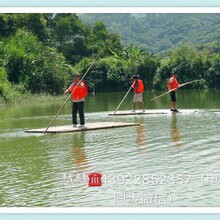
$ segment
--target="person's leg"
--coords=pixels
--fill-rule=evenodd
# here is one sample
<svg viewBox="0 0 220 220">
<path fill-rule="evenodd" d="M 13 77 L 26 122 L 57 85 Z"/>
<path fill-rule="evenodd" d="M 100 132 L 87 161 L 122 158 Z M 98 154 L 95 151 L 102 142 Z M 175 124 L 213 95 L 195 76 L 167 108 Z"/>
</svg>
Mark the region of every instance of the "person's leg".
<svg viewBox="0 0 220 220">
<path fill-rule="evenodd" d="M 80 121 L 80 125 L 85 125 L 84 112 L 84 101 L 78 103 L 79 111 Z"/>
<path fill-rule="evenodd" d="M 78 107 L 78 103 L 74 102 L 72 102 L 72 123 L 73 125 L 77 125 L 77 115 Z"/>
<path fill-rule="evenodd" d="M 142 93 L 139 93 L 138 96 L 138 102 L 140 102 L 142 110 L 145 111 L 145 105 L 144 107 L 143 97 Z"/>
<path fill-rule="evenodd" d="M 132 112 L 135 112 L 136 108 L 136 102 L 133 102 L 133 108 Z"/>
<path fill-rule="evenodd" d="M 176 109 L 176 92 L 174 90 L 173 94 L 174 92 L 173 99 L 173 107 L 175 111 Z"/>
<path fill-rule="evenodd" d="M 172 111 L 175 107 L 175 102 L 172 102 L 171 100 L 171 106 L 170 107 Z"/>
<path fill-rule="evenodd" d="M 137 101 L 138 97 L 136 96 L 139 94 L 135 93 L 133 99 L 133 108 L 132 112 L 135 112 L 136 108 Z"/>
<path fill-rule="evenodd" d="M 141 103 L 142 110 L 145 111 L 145 108 L 143 100 Z"/>
<path fill-rule="evenodd" d="M 175 112 L 179 111 L 176 109 L 176 95 L 174 90 L 172 93 L 171 91 L 171 111 L 177 111 Z"/>
</svg>

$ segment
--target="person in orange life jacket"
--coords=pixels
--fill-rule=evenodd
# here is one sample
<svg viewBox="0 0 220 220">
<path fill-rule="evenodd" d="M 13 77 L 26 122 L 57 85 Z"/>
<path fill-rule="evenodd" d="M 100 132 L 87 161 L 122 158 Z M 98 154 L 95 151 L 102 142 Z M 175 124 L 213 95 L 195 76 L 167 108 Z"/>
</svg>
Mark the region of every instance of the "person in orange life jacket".
<svg viewBox="0 0 220 220">
<path fill-rule="evenodd" d="M 76 127 L 77 125 L 77 113 L 79 110 L 80 124 L 79 128 L 84 128 L 85 126 L 84 111 L 84 107 L 85 97 L 87 96 L 88 90 L 85 83 L 82 80 L 80 83 L 80 76 L 77 74 L 73 76 L 73 82 L 69 87 L 69 88 L 64 91 L 65 94 L 68 93 L 72 92 L 72 123 L 73 127 Z"/>
<path fill-rule="evenodd" d="M 138 102 L 142 103 L 141 104 L 141 106 L 143 110 L 144 113 L 145 111 L 145 109 L 142 95 L 144 91 L 144 87 L 143 82 L 144 81 L 140 80 L 138 75 L 134 75 L 133 78 L 134 81 L 131 87 L 134 89 L 133 107 L 132 113 L 133 112 L 135 112 L 136 108 L 137 101 Z"/>
<path fill-rule="evenodd" d="M 175 91 L 178 89 L 179 85 L 178 81 L 177 80 L 177 74 L 174 72 L 172 72 L 172 76 L 169 79 L 167 85 L 169 91 L 172 90 L 174 90 L 170 92 L 171 102 L 171 109 L 169 109 L 173 112 L 179 112 L 176 108 L 176 95 Z"/>
</svg>

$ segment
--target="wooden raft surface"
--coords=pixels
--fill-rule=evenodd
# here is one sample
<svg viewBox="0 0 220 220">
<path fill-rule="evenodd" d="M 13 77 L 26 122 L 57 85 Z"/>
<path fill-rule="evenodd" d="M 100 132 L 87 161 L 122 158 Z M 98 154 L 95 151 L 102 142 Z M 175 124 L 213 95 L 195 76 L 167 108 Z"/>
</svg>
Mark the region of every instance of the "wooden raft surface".
<svg viewBox="0 0 220 220">
<path fill-rule="evenodd" d="M 139 110 L 138 110 L 134 113 L 130 111 L 119 111 L 114 114 L 115 113 L 111 113 L 107 114 L 110 116 L 114 116 L 131 115 L 140 115 L 157 114 L 186 114 L 195 113 L 199 111 L 196 109 L 180 109 L 179 112 L 175 113 L 177 112 L 172 112 L 168 109 L 148 109 L 150 110 L 145 110 L 145 112 L 143 112 Z"/>
<path fill-rule="evenodd" d="M 73 132 L 77 132 L 91 130 L 106 129 L 124 127 L 133 126 L 137 126 L 141 125 L 138 123 L 131 123 L 113 122 L 100 122 L 98 123 L 89 123 L 84 126 L 86 127 L 82 129 L 78 127 L 72 127 L 72 125 L 62 126 L 58 126 L 50 127 L 47 131 L 46 133 L 62 133 Z M 39 128 L 41 129 L 37 129 L 25 130 L 26 133 L 44 133 L 46 129 L 47 128 Z"/>
</svg>

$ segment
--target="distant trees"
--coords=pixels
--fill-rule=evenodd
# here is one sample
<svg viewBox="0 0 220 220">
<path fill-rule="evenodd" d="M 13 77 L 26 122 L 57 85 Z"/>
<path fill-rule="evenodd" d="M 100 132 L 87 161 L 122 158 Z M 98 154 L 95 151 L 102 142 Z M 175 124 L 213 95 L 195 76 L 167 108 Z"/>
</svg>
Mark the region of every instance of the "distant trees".
<svg viewBox="0 0 220 220">
<path fill-rule="evenodd" d="M 132 82 L 132 77 L 135 73 L 142 78 L 147 89 L 166 89 L 166 81 L 173 69 L 178 73 L 180 82 L 184 82 L 196 79 L 205 79 L 198 84 L 191 85 L 191 88 L 210 88 L 217 87 L 219 83 L 220 66 L 219 43 L 200 44 L 198 48 L 185 44 L 161 56 L 150 53 L 133 43 L 126 45 L 122 45 L 120 37 L 116 34 L 110 32 L 102 22 L 97 22 L 92 26 L 85 24 L 74 14 L 0 14 L 0 97 L 7 101 L 13 96 L 28 92 L 37 93 L 62 94 L 64 89 L 69 82 L 73 73 L 85 73 L 95 56 L 99 54 L 99 59 L 93 67 L 90 73 L 86 79 L 90 88 L 96 86 L 99 91 L 123 91 L 128 89 Z M 151 22 L 145 25 L 151 26 L 160 24 L 162 18 L 151 15 Z M 141 32 L 140 25 L 132 20 L 131 16 L 127 14 L 124 18 L 121 14 L 120 16 L 124 23 L 126 19 L 133 21 L 132 25 L 136 25 L 137 32 Z M 155 39 L 151 39 L 152 46 L 155 42 Z M 136 15 L 138 20 L 141 16 Z M 160 33 L 165 36 L 166 32 Z M 176 31 L 171 28 L 173 33 Z"/>
<path fill-rule="evenodd" d="M 102 23 L 98 23 L 92 28 L 82 23 L 80 19 L 74 14 L 0 14 L 0 65 L 2 77 L 1 78 L 1 95 L 6 97 L 6 91 L 8 87 L 14 88 L 19 84 L 23 91 L 28 91 L 34 93 L 62 94 L 65 87 L 72 73 L 73 67 L 75 65 L 85 58 L 89 58 L 98 53 L 103 57 L 112 54 L 107 47 L 117 47 L 121 45 L 120 38 L 115 34 L 111 34 Z"/>
<path fill-rule="evenodd" d="M 109 50 L 113 56 L 107 56 L 99 60 L 93 68 L 90 74 L 92 78 L 97 80 L 96 84 L 100 91 L 122 91 L 127 90 L 130 86 L 132 82 L 132 76 L 135 74 L 139 75 L 144 81 L 146 86 L 149 90 L 153 88 L 153 78 L 156 73 L 159 66 L 159 62 L 157 58 L 152 55 L 145 52 L 141 50 L 138 46 L 131 45 L 128 47 L 122 47 L 110 48 L 109 46 Z M 84 59 L 74 67 L 74 71 L 82 72 L 85 71 L 85 67 L 89 63 L 83 61 L 87 59 Z"/>
<path fill-rule="evenodd" d="M 8 80 L 7 79 L 7 73 L 5 69 L 4 68 L 0 68 L 0 97 L 4 99 L 6 102 L 10 91 L 10 84 Z"/>
<path fill-rule="evenodd" d="M 50 24 L 50 31 L 51 35 L 50 42 L 51 40 L 51 45 L 57 48 L 59 52 L 63 54 L 68 62 L 73 65 L 78 62 L 84 57 L 89 55 L 89 51 L 88 47 L 87 36 L 88 36 L 90 31 L 88 27 L 80 21 L 78 17 L 74 14 L 55 14 Z"/>
<path fill-rule="evenodd" d="M 109 47 L 114 48 L 116 48 L 121 47 L 121 43 L 120 38 L 118 35 L 109 32 L 106 27 L 102 22 L 97 22 L 93 27 L 91 33 L 88 38 L 88 42 L 90 51 L 91 54 L 95 53 L 95 54 L 99 53 L 103 56 L 107 56 L 112 54 L 111 53 L 109 50 Z"/>
<path fill-rule="evenodd" d="M 215 41 L 219 39 L 219 34 L 218 32 L 220 20 L 220 14 L 172 14 L 156 13 L 158 14 L 145 13 L 121 14 L 116 13 L 114 14 L 81 14 L 79 15 L 82 20 L 88 24 L 93 25 L 98 21 L 100 21 L 104 23 L 108 29 L 120 35 L 123 43 L 124 44 L 128 45 L 132 42 L 144 49 L 154 53 L 163 52 L 174 47 L 178 47 L 183 44 L 193 45 Z"/>
<path fill-rule="evenodd" d="M 58 53 L 56 49 L 43 45 L 43 43 L 37 40 L 37 39 L 31 32 L 27 32 L 23 30 L 19 29 L 14 35 L 9 37 L 1 46 L 3 66 L 7 73 L 7 78 L 10 83 L 17 84 L 23 84 L 26 90 L 28 90 L 34 93 L 38 93 L 42 92 L 54 94 L 60 94 L 65 83 L 66 78 L 66 71 L 64 67 L 65 59 L 63 55 Z"/>
<path fill-rule="evenodd" d="M 201 82 L 191 86 L 191 88 L 215 88 L 217 83 L 213 81 L 215 81 L 216 77 L 220 72 L 219 58 L 219 54 L 214 54 L 207 50 L 200 51 L 193 47 L 183 45 L 183 46 L 172 51 L 171 55 L 162 60 L 158 73 L 155 75 L 153 84 L 155 88 L 163 88 L 167 85 L 163 84 L 163 82 L 170 75 L 173 70 L 178 74 L 178 78 L 181 83 L 189 81 L 196 79 L 204 79 Z"/>
<path fill-rule="evenodd" d="M 198 83 L 189 86 L 186 88 L 198 88 L 202 89 L 207 88 L 215 88 L 219 84 L 215 81 L 218 80 L 217 76 L 220 72 L 220 59 L 218 54 L 214 54 L 206 50 L 200 51 L 193 47 L 183 45 L 183 46 L 172 51 L 172 53 L 161 60 L 155 55 L 147 53 L 141 50 L 136 46 L 131 45 L 128 47 L 123 48 L 110 49 L 114 57 L 109 56 L 98 61 L 91 72 L 91 76 L 99 80 L 98 85 L 101 91 L 122 91 L 127 89 L 130 85 L 132 81 L 132 75 L 136 74 L 140 76 L 148 90 L 167 90 L 167 81 L 172 71 L 175 71 L 178 75 L 179 82 L 182 83 L 197 79 L 204 79 Z M 81 72 L 83 65 L 79 68 L 78 64 L 76 70 Z M 83 60 L 79 63 L 82 64 Z"/>
</svg>

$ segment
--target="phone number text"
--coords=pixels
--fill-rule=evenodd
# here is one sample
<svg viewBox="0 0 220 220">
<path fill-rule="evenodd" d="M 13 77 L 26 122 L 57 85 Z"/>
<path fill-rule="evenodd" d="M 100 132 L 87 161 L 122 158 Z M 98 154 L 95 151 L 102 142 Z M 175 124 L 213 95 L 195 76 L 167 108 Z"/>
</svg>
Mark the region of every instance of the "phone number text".
<svg viewBox="0 0 220 220">
<path fill-rule="evenodd" d="M 137 174 L 135 175 L 125 174 L 111 174 L 107 175 L 103 174 L 102 180 L 103 184 L 116 185 L 116 184 L 121 185 L 145 185 L 187 185 L 193 177 L 191 175 L 179 174 L 145 174 L 141 175 Z"/>
</svg>

